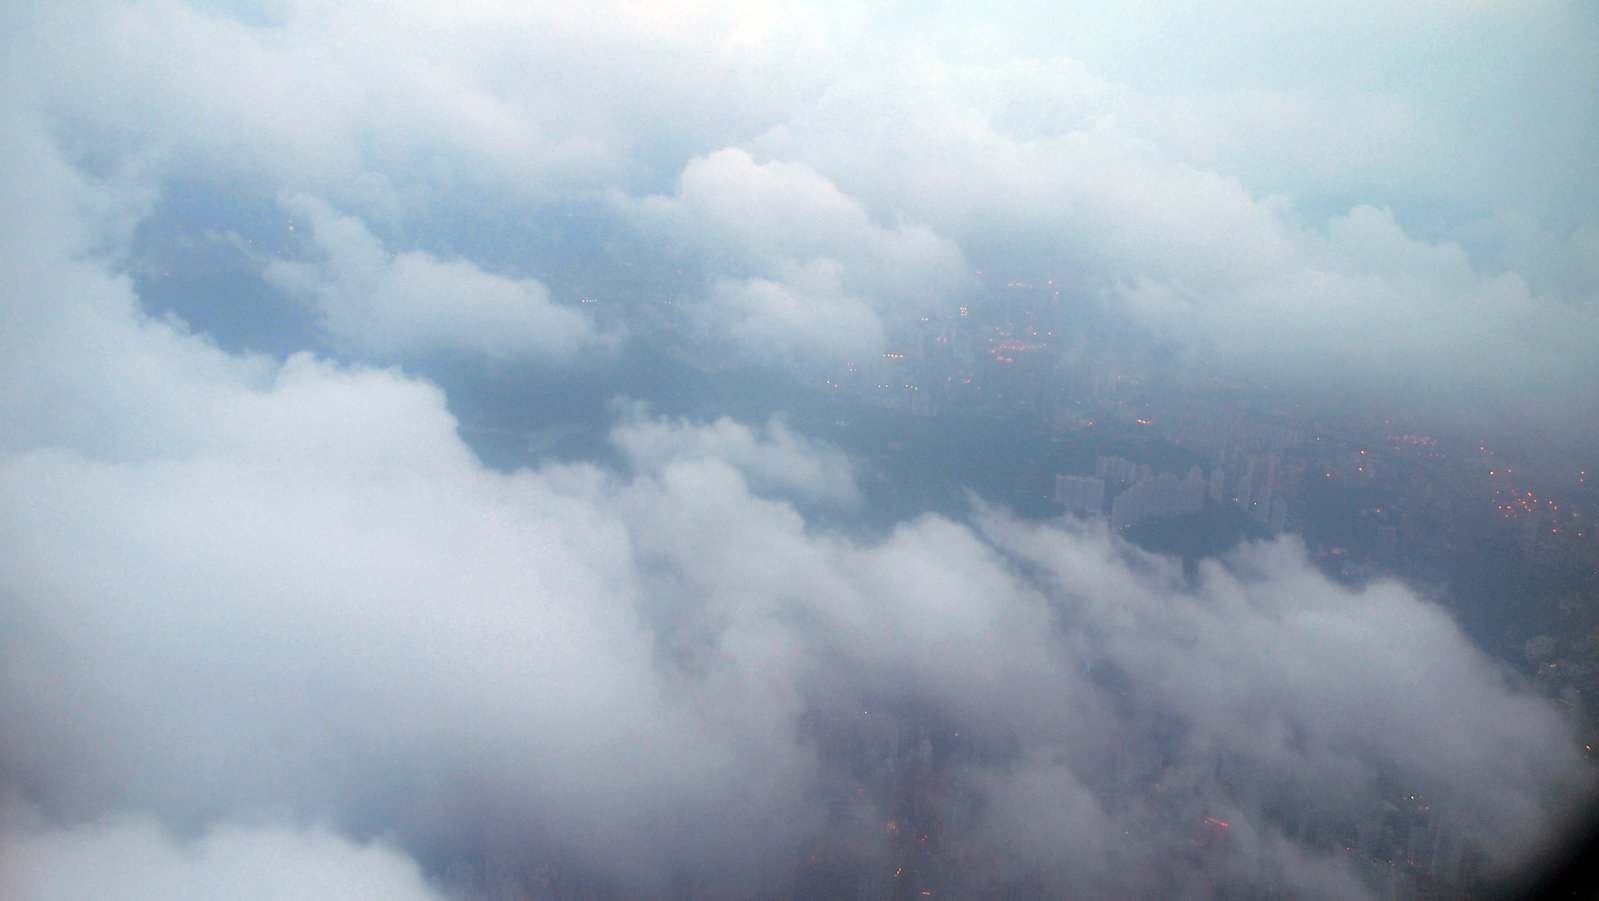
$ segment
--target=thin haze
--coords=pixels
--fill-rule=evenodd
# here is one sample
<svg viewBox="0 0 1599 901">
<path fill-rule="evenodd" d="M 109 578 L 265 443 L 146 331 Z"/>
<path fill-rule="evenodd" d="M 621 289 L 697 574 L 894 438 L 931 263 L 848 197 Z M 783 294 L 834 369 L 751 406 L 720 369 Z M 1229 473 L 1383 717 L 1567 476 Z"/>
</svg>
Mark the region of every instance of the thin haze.
<svg viewBox="0 0 1599 901">
<path fill-rule="evenodd" d="M 1018 887 L 1070 885 L 1082 897 L 1376 897 L 1352 858 L 1305 841 L 1315 822 L 1365 817 L 1400 787 L 1432 798 L 1492 875 L 1523 864 L 1551 841 L 1591 779 L 1570 723 L 1464 633 L 1439 599 L 1396 579 L 1333 580 L 1291 534 L 1187 563 L 1133 547 L 1100 521 L 1030 517 L 974 496 L 949 509 L 873 509 L 884 474 L 786 415 L 787 388 L 888 350 L 902 326 L 980 300 L 996 279 L 1057 284 L 1115 353 L 1156 355 L 1200 379 L 1255 381 L 1346 404 L 1386 403 L 1441 428 L 1492 429 L 1564 448 L 1591 446 L 1599 416 L 1598 21 L 1582 3 L 1043 4 L 1011 10 L 775 4 L 151 2 L 12 7 L 0 17 L 0 655 L 0 887 L 5 898 L 776 897 L 790 890 L 797 860 L 820 843 L 871 863 L 886 825 L 878 793 L 841 812 L 840 734 L 868 747 L 888 732 L 932 770 L 960 760 L 962 865 Z M 1227 854 L 1207 853 L 1205 822 L 1228 822 Z"/>
</svg>

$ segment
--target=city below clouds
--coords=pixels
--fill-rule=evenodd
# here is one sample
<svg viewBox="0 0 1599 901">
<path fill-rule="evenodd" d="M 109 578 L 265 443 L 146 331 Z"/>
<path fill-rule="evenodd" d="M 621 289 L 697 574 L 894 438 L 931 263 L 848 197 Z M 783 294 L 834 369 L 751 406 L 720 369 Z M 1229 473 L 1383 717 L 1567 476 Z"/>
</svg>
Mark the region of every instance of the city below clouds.
<svg viewBox="0 0 1599 901">
<path fill-rule="evenodd" d="M 457 5 L 157 1 L 6 11 L 0 124 L 0 735 L 0 894 L 8 898 L 876 898 L 1459 897 L 1502 884 L 1559 848 L 1592 792 L 1595 500 L 1586 481 L 1599 414 L 1599 239 L 1592 13 L 1576 4 L 1366 4 L 1285 12 L 1237 5 L 928 10 L 765 4 Z"/>
</svg>

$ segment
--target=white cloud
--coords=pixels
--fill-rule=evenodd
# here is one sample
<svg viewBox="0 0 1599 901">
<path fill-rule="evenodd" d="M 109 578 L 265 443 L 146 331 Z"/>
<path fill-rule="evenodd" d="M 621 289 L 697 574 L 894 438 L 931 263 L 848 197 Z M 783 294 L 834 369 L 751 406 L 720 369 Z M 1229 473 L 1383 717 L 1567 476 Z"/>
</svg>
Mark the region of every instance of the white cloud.
<svg viewBox="0 0 1599 901">
<path fill-rule="evenodd" d="M 555 862 L 648 894 L 682 871 L 750 877 L 791 857 L 822 820 L 828 770 L 805 716 L 909 705 L 959 725 L 972 752 L 959 776 L 990 805 L 970 833 L 1022 869 L 1062 865 L 1111 896 L 1195 875 L 1180 849 L 1197 818 L 1227 811 L 1242 854 L 1217 866 L 1250 885 L 1333 897 L 1359 891 L 1344 863 L 1293 843 L 1279 801 L 1359 815 L 1398 781 L 1434 797 L 1491 854 L 1512 862 L 1547 838 L 1561 801 L 1584 783 L 1562 723 L 1470 645 L 1441 611 L 1394 583 L 1349 590 L 1320 576 L 1292 541 L 1249 546 L 1187 578 L 1174 562 L 1134 552 L 1101 530 L 983 514 L 979 528 L 925 515 L 874 539 L 826 530 L 799 510 L 858 500 L 848 459 L 771 421 L 761 428 L 624 415 L 611 436 L 626 465 L 552 464 L 505 474 L 485 469 L 461 440 L 440 389 L 404 374 L 295 355 L 285 360 L 230 355 L 173 321 L 148 317 L 118 267 L 133 222 L 164 178 L 260 179 L 289 196 L 326 258 L 269 270 L 308 296 L 330 336 L 357 354 L 385 358 L 442 350 L 563 358 L 603 340 L 537 283 L 411 249 L 392 254 L 364 223 L 416 214 L 463 184 L 515 205 L 602 191 L 647 234 L 667 234 L 709 271 L 693 324 L 746 360 L 803 361 L 871 346 L 891 318 L 970 289 L 968 256 L 1013 245 L 1016 262 L 1075 267 L 1155 332 L 1232 363 L 1327 378 L 1356 367 L 1385 382 L 1572 384 L 1591 372 L 1592 313 L 1560 306 L 1448 240 L 1420 240 L 1378 207 L 1360 206 L 1319 228 L 1297 222 L 1290 198 L 1261 193 L 1243 162 L 1205 166 L 1195 144 L 1138 123 L 1157 102 L 1068 58 L 996 66 L 847 17 L 719 10 L 462 7 L 437 20 L 415 7 L 284 5 L 250 26 L 172 2 L 105 7 L 103 16 L 32 14 L 8 41 L 33 69 L 13 59 L 0 173 L 10 193 L 0 235 L 0 553 L 0 788 L 37 806 L 43 825 L 15 837 L 0 867 L 20 892 L 92 894 L 103 874 L 138 869 L 158 885 L 268 887 L 296 861 L 356 894 L 426 894 L 415 862 L 507 851 L 523 862 Z M 1529 379 L 1490 353 L 1502 338 L 1516 355 L 1557 344 Z M 326 828 L 228 825 L 286 810 Z M 153 822 L 212 830 L 194 843 L 166 839 Z M 683 166 L 674 195 L 632 190 Z M 1044 87 L 1045 112 L 1014 101 L 1029 84 Z M 1591 264 L 1592 228 L 1566 242 Z M 709 47 L 718 62 L 702 71 L 680 62 Z M 892 79 L 874 68 L 904 57 L 917 64 Z M 1408 108 L 1377 105 L 1397 133 Z"/>
<path fill-rule="evenodd" d="M 743 149 L 727 148 L 689 162 L 682 174 L 675 197 L 654 196 L 626 204 L 641 227 L 699 258 L 717 275 L 709 298 L 693 301 L 689 312 L 699 330 L 741 360 L 794 366 L 869 355 L 881 349 L 885 320 L 919 314 L 972 288 L 972 281 L 959 248 L 927 227 L 900 222 L 891 228 L 875 223 L 862 205 L 806 165 L 781 162 L 758 163 Z"/>
<path fill-rule="evenodd" d="M 553 303 L 545 286 L 533 278 L 515 279 L 490 273 L 463 259 L 441 259 L 421 250 L 391 254 L 359 219 L 340 215 L 315 198 L 295 196 L 286 203 L 310 228 L 313 242 L 323 258 L 316 262 L 269 261 L 264 271 L 267 279 L 285 290 L 306 298 L 335 344 L 360 356 L 382 359 L 407 358 L 438 351 L 480 354 L 493 358 L 523 358 L 559 362 L 585 351 L 605 351 L 615 340 L 601 335 L 579 311 Z"/>
<path fill-rule="evenodd" d="M 883 347 L 884 323 L 870 301 L 843 293 L 840 267 L 834 260 L 818 259 L 803 267 L 786 266 L 777 280 L 754 278 L 746 280 L 718 279 L 708 300 L 693 308 L 692 316 L 713 349 L 740 361 L 816 370 L 846 360 L 875 356 Z"/>
<path fill-rule="evenodd" d="M 250 901 L 317 901 L 330 898 L 387 898 L 399 901 L 439 901 L 443 896 L 428 887 L 416 863 L 397 851 L 380 845 L 363 845 L 327 831 L 225 824 L 190 842 L 177 842 L 148 820 L 136 819 L 35 834 L 5 836 L 6 852 L 0 859 L 0 893 L 14 901 L 66 901 L 84 898 L 163 901 L 202 901 L 224 897 Z"/>
<path fill-rule="evenodd" d="M 297 3 L 250 11 L 207 3 L 98 4 L 92 13 L 36 10 L 14 15 L 19 80 L 97 163 L 140 168 L 168 178 L 268 179 L 282 191 L 311 193 L 367 215 L 396 214 L 467 190 L 489 202 L 510 196 L 533 204 L 571 192 L 591 191 L 649 173 L 657 155 L 688 157 L 702 128 L 726 137 L 768 124 L 801 83 L 762 59 L 761 45 L 779 34 L 802 45 L 818 44 L 820 24 L 801 13 L 760 4 L 689 3 L 663 7 L 614 6 L 599 15 L 580 3 L 517 7 L 495 2 L 459 4 L 444 13 L 431 4 Z"/>
<path fill-rule="evenodd" d="M 50 817 L 135 810 L 182 823 L 288 805 L 346 825 L 374 817 L 414 846 L 470 832 L 485 817 L 510 817 L 510 836 L 620 879 L 655 875 L 692 834 L 712 858 L 762 860 L 747 819 L 784 809 L 800 825 L 805 810 L 791 794 L 801 762 L 784 734 L 718 736 L 656 681 L 624 529 L 604 502 L 603 474 L 587 468 L 499 476 L 480 467 L 456 434 L 440 391 L 392 372 L 344 368 L 300 355 L 281 363 L 230 358 L 202 340 L 138 312 L 126 285 L 95 266 L 9 246 L 36 290 L 5 297 L 6 318 L 26 327 L 27 357 L 7 356 L 3 392 L 27 401 L 12 424 L 0 469 L 7 510 L 0 531 L 16 541 L 4 562 L 7 661 L 0 702 L 10 716 L 36 723 L 0 739 L 0 769 L 8 786 L 29 785 Z M 24 193 L 61 202 L 71 196 L 38 179 Z M 697 827 L 655 838 L 661 817 Z M 726 791 L 746 799 L 729 810 Z"/>
<path fill-rule="evenodd" d="M 459 441 L 437 390 L 390 372 L 352 370 L 296 356 L 261 382 L 252 369 L 178 367 L 151 377 L 140 409 L 164 412 L 204 383 L 212 404 L 204 420 L 146 416 L 150 431 L 183 430 L 156 455 L 48 432 L 0 459 L 0 577 L 7 599 L 0 712 L 17 727 L 0 739 L 0 770 L 51 818 L 141 811 L 168 821 L 206 823 L 286 806 L 341 826 L 375 825 L 412 853 L 472 853 L 483 822 L 528 861 L 559 861 L 643 889 L 682 867 L 718 874 L 782 860 L 820 816 L 815 749 L 800 739 L 806 711 L 880 702 L 925 704 L 988 750 L 969 778 L 992 804 L 1040 802 L 1039 781 L 1051 786 L 1061 827 L 1050 839 L 1031 833 L 1026 808 L 994 810 L 981 823 L 992 846 L 1069 862 L 1113 889 L 1125 857 L 1157 862 L 1199 810 L 1236 811 L 1267 844 L 1280 830 L 1268 803 L 1282 791 L 1343 810 L 1381 798 L 1378 772 L 1422 787 L 1508 860 L 1539 840 L 1551 814 L 1544 798 L 1575 778 L 1568 736 L 1543 704 L 1513 690 L 1442 614 L 1393 584 L 1353 592 L 1324 580 L 1290 542 L 1247 549 L 1188 588 L 1173 563 L 1132 553 L 1102 531 L 987 516 L 983 531 L 927 516 L 871 542 L 815 530 L 781 495 L 838 492 L 848 465 L 772 424 L 762 436 L 726 422 L 704 427 L 630 417 L 615 434 L 632 472 L 563 465 L 505 475 L 484 471 Z M 208 361 L 217 351 L 160 323 L 125 317 L 115 346 Z M 1132 808 L 1107 810 L 1071 785 L 1110 787 L 1131 772 L 1170 783 L 1166 796 L 1131 787 Z M 1089 833 L 1142 827 L 1147 840 L 1108 863 Z M 1164 764 L 1151 722 L 1186 723 Z M 49 376 L 84 388 L 99 370 L 66 367 Z M 80 850 L 68 842 L 35 852 L 65 862 Z M 1278 879 L 1249 857 L 1239 878 Z M 1127 675 L 1123 689 L 1096 682 L 1095 671 Z M 72 360 L 83 355 L 71 341 L 47 349 Z M 114 304 L 122 289 L 112 281 L 96 305 Z M 293 839 L 281 853 L 321 853 Z"/>
<path fill-rule="evenodd" d="M 1558 337 L 1599 335 L 1594 293 L 1577 239 L 1590 215 L 1539 208 L 1559 225 L 1540 238 L 1537 251 L 1500 252 L 1501 232 L 1466 227 L 1493 203 L 1534 203 L 1530 190 L 1507 202 L 1499 188 L 1464 200 L 1478 181 L 1461 173 L 1502 167 L 1503 156 L 1487 157 L 1423 91 L 1384 93 L 1373 83 L 1350 92 L 1314 82 L 1252 78 L 1218 87 L 1173 80 L 1139 84 L 1137 67 L 1091 70 L 1069 56 L 1072 40 L 1030 56 L 1010 50 L 1028 40 L 1012 34 L 962 50 L 952 28 L 936 40 L 891 42 L 840 73 L 832 91 L 753 143 L 765 154 L 806 163 L 869 210 L 896 210 L 948 237 L 978 264 L 1026 281 L 1053 277 L 1077 301 L 1102 301 L 1109 316 L 1130 316 L 1141 333 L 1175 345 L 1194 361 L 1276 384 L 1358 391 L 1416 405 L 1469 402 L 1498 417 L 1558 394 L 1586 411 L 1599 406 L 1592 358 Z M 1174 13 L 1176 36 L 1156 29 L 1161 44 L 1204 29 L 1190 17 Z M 1451 184 L 1418 200 L 1419 167 Z M 1354 39 L 1331 56 L 1339 66 L 1360 55 Z M 1475 12 L 1449 26 L 1481 38 Z M 1545 425 L 1563 421 L 1556 411 L 1540 410 L 1533 418 Z M 1297 25 L 1267 21 L 1265 35 Z M 1223 65 L 1258 72 L 1247 58 Z M 1474 232 L 1469 249 L 1449 236 Z M 1573 182 L 1554 193 L 1590 190 Z M 1554 169 L 1551 186 L 1568 170 Z"/>
<path fill-rule="evenodd" d="M 1259 378 L 1308 387 L 1327 386 L 1386 393 L 1393 402 L 1493 404 L 1501 415 L 1512 402 L 1535 409 L 1544 397 L 1558 394 L 1569 412 L 1596 409 L 1593 364 L 1578 348 L 1599 330 L 1599 308 L 1535 293 L 1518 273 L 1480 272 L 1459 244 L 1450 241 L 1422 242 L 1404 233 L 1389 211 L 1359 207 L 1328 222 L 1325 234 L 1284 228 L 1281 261 L 1270 267 L 1240 267 L 1231 286 L 1207 286 L 1179 274 L 1138 276 L 1116 291 L 1129 310 L 1151 333 L 1197 349 L 1205 358 Z M 1538 410 L 1535 418 L 1550 424 L 1564 417 L 1554 411 Z"/>
<path fill-rule="evenodd" d="M 664 236 L 707 267 L 706 295 L 687 304 L 690 333 L 713 336 L 735 360 L 785 363 L 814 356 L 828 333 L 845 335 L 839 353 L 858 354 L 885 321 L 968 292 L 971 264 L 1075 285 L 1077 292 L 1127 306 L 1150 332 L 1184 343 L 1190 356 L 1249 374 L 1319 384 L 1358 371 L 1427 404 L 1441 381 L 1466 380 L 1496 412 L 1597 381 L 1586 355 L 1529 341 L 1520 333 L 1593 334 L 1593 296 L 1579 236 L 1591 231 L 1593 116 L 1569 101 L 1594 67 L 1582 39 L 1594 22 L 1568 4 L 1371 7 L 1270 13 L 1231 3 L 1203 13 L 1138 4 L 1113 10 L 1018 7 L 1001 15 L 952 9 L 880 14 L 833 7 L 692 3 L 657 9 L 456 4 L 447 15 L 429 6 L 296 3 L 232 13 L 173 2 L 107 6 L 96 15 L 16 13 L 14 89 L 44 111 L 84 165 L 128 178 L 238 183 L 319 197 L 368 222 L 400 223 L 456 202 L 529 214 L 552 202 L 611 198 L 649 238 Z M 1349 252 L 1327 260 L 1322 233 L 1370 208 L 1395 210 L 1396 244 L 1427 245 L 1472 233 L 1467 256 L 1481 283 L 1458 298 L 1456 282 L 1418 282 Z M 1524 214 L 1545 230 L 1538 252 L 1505 252 L 1475 221 Z M 407 278 L 476 276 L 448 262 L 400 251 Z M 1422 352 L 1394 354 L 1383 333 L 1427 330 Z M 449 340 L 481 345 L 484 333 L 447 316 Z M 1509 348 L 1484 355 L 1481 335 L 1514 334 Z M 1519 275 L 1533 287 L 1525 301 L 1505 301 Z M 414 334 L 428 319 L 419 313 L 388 334 Z M 629 289 L 648 295 L 662 283 L 647 276 Z M 839 286 L 833 290 L 816 272 L 833 265 Z M 1539 361 L 1479 369 L 1476 360 Z M 431 297 L 391 296 L 428 310 Z"/>
<path fill-rule="evenodd" d="M 642 215 L 659 221 L 668 240 L 702 242 L 712 251 L 728 253 L 734 266 L 747 256 L 749 265 L 764 269 L 776 263 L 825 257 L 846 259 L 866 270 L 852 275 L 867 284 L 910 281 L 917 289 L 930 290 L 939 280 L 959 277 L 963 265 L 957 249 L 925 228 L 901 223 L 891 228 L 875 224 L 862 206 L 827 179 L 803 164 L 778 162 L 758 163 L 744 149 L 728 148 L 690 161 L 683 171 L 675 198 L 649 197 L 639 205 Z"/>
<path fill-rule="evenodd" d="M 709 459 L 737 467 L 754 486 L 785 496 L 849 505 L 860 502 L 850 460 L 837 450 L 820 446 L 792 430 L 781 418 L 773 417 L 762 430 L 751 429 L 724 417 L 708 425 L 650 419 L 643 407 L 632 407 L 613 431 L 611 440 L 625 455 L 635 471 L 654 474 L 679 461 Z"/>
</svg>

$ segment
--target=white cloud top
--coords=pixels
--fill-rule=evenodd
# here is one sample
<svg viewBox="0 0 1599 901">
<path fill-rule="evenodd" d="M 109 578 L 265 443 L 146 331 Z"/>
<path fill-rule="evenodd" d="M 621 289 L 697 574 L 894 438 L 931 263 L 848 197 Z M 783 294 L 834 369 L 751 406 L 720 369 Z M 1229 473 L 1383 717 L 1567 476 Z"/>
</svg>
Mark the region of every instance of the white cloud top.
<svg viewBox="0 0 1599 901">
<path fill-rule="evenodd" d="M 338 346 L 376 359 L 401 359 L 441 351 L 477 353 L 494 359 L 524 356 L 560 361 L 585 350 L 602 351 L 608 343 L 576 310 L 553 304 L 544 285 L 533 279 L 515 279 L 489 273 L 462 259 L 443 260 L 420 250 L 391 255 L 358 219 L 340 215 L 313 197 L 295 196 L 285 205 L 308 226 L 322 259 L 315 263 L 272 261 L 263 272 L 267 280 L 309 301 L 320 323 Z"/>
</svg>

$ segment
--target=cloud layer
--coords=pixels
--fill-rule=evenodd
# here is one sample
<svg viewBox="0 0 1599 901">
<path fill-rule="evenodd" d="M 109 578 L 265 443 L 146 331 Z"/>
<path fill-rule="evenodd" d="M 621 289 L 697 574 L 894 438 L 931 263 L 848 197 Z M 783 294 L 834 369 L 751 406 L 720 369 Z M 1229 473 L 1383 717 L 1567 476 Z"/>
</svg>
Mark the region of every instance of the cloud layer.
<svg viewBox="0 0 1599 901">
<path fill-rule="evenodd" d="M 1148 341 L 1255 378 L 1509 405 L 1558 391 L 1564 414 L 1595 404 L 1592 208 L 1559 200 L 1583 163 L 1494 181 L 1387 191 L 1465 126 L 1411 72 L 1394 94 L 1323 91 L 1331 75 L 1264 89 L 1249 65 L 1188 82 L 1094 39 L 1154 26 L 1076 12 L 1076 54 L 1033 49 L 1034 12 L 1007 22 L 754 5 L 546 7 L 170 3 L 98 6 L 93 15 L 9 11 L 0 173 L 0 594 L 0 793 L 6 813 L 0 883 L 8 897 L 197 897 L 456 896 L 601 890 L 647 898 L 686 882 L 732 897 L 780 884 L 825 831 L 865 858 L 881 853 L 884 796 L 828 742 L 926 741 L 960 813 L 946 828 L 993 877 L 1116 897 L 1278 892 L 1341 899 L 1371 891 L 1351 857 L 1307 839 L 1303 817 L 1358 821 L 1403 791 L 1428 797 L 1492 868 L 1515 865 L 1548 841 L 1586 780 L 1563 721 L 1466 640 L 1444 611 L 1395 582 L 1348 588 L 1323 578 L 1292 539 L 1246 545 L 1191 572 L 1075 520 L 1038 524 L 980 507 L 967 522 L 926 514 L 872 536 L 823 524 L 863 503 L 852 461 L 785 424 L 657 417 L 641 406 L 612 405 L 614 460 L 487 468 L 461 438 L 444 391 L 411 369 L 441 356 L 564 367 L 592 352 L 621 369 L 641 347 L 721 364 L 803 370 L 879 352 L 893 326 L 981 291 L 975 265 L 1060 281 Z M 320 327 L 336 356 L 240 354 L 195 331 L 135 289 L 137 235 L 181 186 L 267 195 L 306 235 L 291 252 L 249 256 L 256 276 Z M 598 325 L 552 277 L 578 244 L 593 252 L 575 264 L 643 325 L 625 332 Z M 1511 18 L 1539 35 L 1579 14 L 1551 4 L 1450 12 L 1451 29 L 1479 39 Z M 1394 33 L 1394 21 L 1364 7 L 1326 71 L 1356 69 L 1362 35 Z M 1283 119 L 1260 111 L 1338 125 L 1275 154 L 1260 149 Z M 1205 817 L 1230 822 L 1227 855 L 1195 851 Z M 1567 149 L 1594 128 L 1581 116 L 1541 130 Z M 1496 140 L 1461 150 L 1465 172 L 1487 172 Z M 496 227 L 438 231 L 466 208 Z M 193 234 L 226 234 L 240 223 L 192 221 Z M 574 208 L 615 230 L 582 236 Z M 1266 16 L 1260 41 L 1300 26 Z"/>
<path fill-rule="evenodd" d="M 1230 3 L 1199 11 L 1020 9 L 981 17 L 956 8 L 914 17 L 835 8 L 693 3 L 654 12 L 623 5 L 597 17 L 559 4 L 534 10 L 468 5 L 444 17 L 421 7 L 282 3 L 234 9 L 172 2 L 108 6 L 93 16 L 14 13 L 14 82 L 84 166 L 130 185 L 198 180 L 322 199 L 324 271 L 292 278 L 346 352 L 392 358 L 439 348 L 559 359 L 591 339 L 561 296 L 551 307 L 533 275 L 565 266 L 571 245 L 545 242 L 571 204 L 593 206 L 628 241 L 669 245 L 673 259 L 648 264 L 596 246 L 589 275 L 636 305 L 684 293 L 672 267 L 695 267 L 674 333 L 714 359 L 784 368 L 880 349 L 885 321 L 953 303 L 973 289 L 972 266 L 1027 280 L 1051 279 L 1197 363 L 1253 379 L 1316 388 L 1363 374 L 1349 389 L 1423 404 L 1472 403 L 1504 416 L 1554 393 L 1588 413 L 1599 407 L 1593 364 L 1574 339 L 1595 334 L 1591 147 L 1599 123 L 1580 101 L 1595 69 L 1574 35 L 1593 34 L 1592 16 L 1570 4 L 1375 7 L 1277 16 Z M 426 223 L 465 215 L 503 225 L 442 240 Z M 372 227 L 403 239 L 378 249 L 360 235 Z M 485 267 L 472 253 L 503 258 L 514 246 L 518 265 Z M 1530 415 L 1546 427 L 1570 420 L 1547 409 Z"/>
<path fill-rule="evenodd" d="M 422 861 L 509 853 L 519 866 L 568 865 L 630 891 L 652 893 L 682 872 L 765 879 L 823 823 L 829 765 L 802 725 L 809 716 L 908 704 L 935 711 L 972 749 L 960 776 L 987 804 L 968 836 L 1020 867 L 1083 877 L 1109 896 L 1200 878 L 1202 865 L 1162 863 L 1198 816 L 1233 818 L 1247 850 L 1228 877 L 1327 897 L 1359 892 L 1360 882 L 1337 857 L 1296 847 L 1271 804 L 1283 796 L 1352 816 L 1383 798 L 1387 780 L 1428 794 L 1500 860 L 1515 860 L 1544 836 L 1558 792 L 1578 779 L 1568 735 L 1547 707 L 1514 689 L 1440 611 L 1392 583 L 1347 590 L 1318 575 L 1292 541 L 1247 547 L 1187 578 L 1175 563 L 1129 550 L 1096 526 L 1022 524 L 995 510 L 970 526 L 929 515 L 868 541 L 813 528 L 786 498 L 849 502 L 855 494 L 847 462 L 774 424 L 756 432 L 727 421 L 701 426 L 625 413 L 613 438 L 628 462 L 619 472 L 580 463 L 498 474 L 483 468 L 459 439 L 438 390 L 395 371 L 348 367 L 302 355 L 280 362 L 229 357 L 200 338 L 138 312 L 125 282 L 36 245 L 10 248 L 56 303 L 10 294 L 7 317 L 40 365 L 7 369 L 8 396 L 54 399 L 25 413 L 0 460 L 0 574 L 6 596 L 0 773 L 37 818 L 6 877 L 39 898 L 59 890 L 44 871 L 69 864 L 88 881 L 136 856 L 152 885 L 210 885 L 266 854 L 321 860 L 328 879 L 390 879 L 419 892 L 413 865 L 339 836 L 379 834 Z M 207 836 L 175 853 L 146 820 L 100 821 L 134 815 Z M 326 823 L 331 831 L 227 824 L 283 816 Z M 70 172 L 39 164 L 65 181 L 40 188 L 42 209 L 71 197 Z M 1135 831 L 1150 838 L 1132 847 L 1105 837 Z"/>
</svg>

